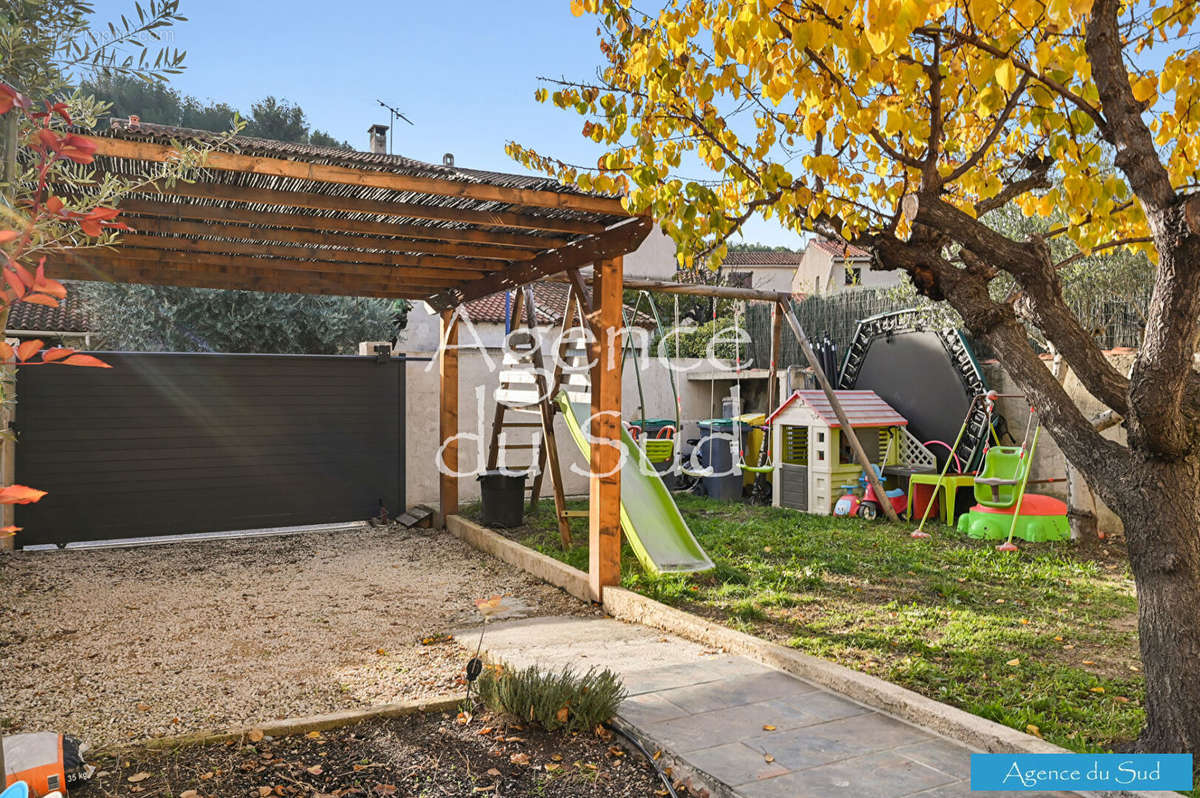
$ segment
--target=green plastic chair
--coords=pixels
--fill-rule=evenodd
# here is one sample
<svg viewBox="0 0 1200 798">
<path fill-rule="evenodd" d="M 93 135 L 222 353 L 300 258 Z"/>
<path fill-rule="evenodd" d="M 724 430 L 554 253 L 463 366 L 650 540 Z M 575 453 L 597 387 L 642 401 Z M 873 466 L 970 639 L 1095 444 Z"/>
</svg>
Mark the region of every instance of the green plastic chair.
<svg viewBox="0 0 1200 798">
<path fill-rule="evenodd" d="M 1003 446 L 989 448 L 984 459 L 983 467 L 974 480 L 974 491 L 976 502 L 984 506 L 994 508 L 1010 508 L 1016 502 L 1020 486 L 1029 467 L 1031 459 L 1022 447 Z"/>
</svg>

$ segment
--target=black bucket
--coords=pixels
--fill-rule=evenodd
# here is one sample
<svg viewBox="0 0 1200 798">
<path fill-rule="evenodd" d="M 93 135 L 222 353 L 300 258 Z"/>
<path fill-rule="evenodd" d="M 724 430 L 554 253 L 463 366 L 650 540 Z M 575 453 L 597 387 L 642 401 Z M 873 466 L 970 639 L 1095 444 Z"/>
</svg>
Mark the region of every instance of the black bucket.
<svg viewBox="0 0 1200 798">
<path fill-rule="evenodd" d="M 506 528 L 521 526 L 523 522 L 525 495 L 525 475 L 510 475 L 498 470 L 484 472 L 478 476 L 481 490 L 481 521 L 483 525 Z"/>
</svg>

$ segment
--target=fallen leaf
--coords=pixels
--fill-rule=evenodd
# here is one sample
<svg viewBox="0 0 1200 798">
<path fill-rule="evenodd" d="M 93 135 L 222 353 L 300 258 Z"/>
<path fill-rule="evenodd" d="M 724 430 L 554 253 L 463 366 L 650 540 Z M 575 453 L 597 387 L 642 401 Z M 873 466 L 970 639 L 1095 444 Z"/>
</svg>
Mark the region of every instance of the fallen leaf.
<svg viewBox="0 0 1200 798">
<path fill-rule="evenodd" d="M 543 767 L 548 772 L 554 772 L 560 770 L 562 766 L 556 763 L 548 763 Z"/>
<path fill-rule="evenodd" d="M 1005 599 L 1001 598 L 999 598 L 995 600 L 996 605 L 997 604 L 1001 604 L 1005 603 Z"/>
<path fill-rule="evenodd" d="M 214 774 L 212 771 L 208 771 L 198 777 L 202 780 L 208 780 L 213 778 Z"/>
<path fill-rule="evenodd" d="M 562 755 L 558 754 L 553 754 L 551 757 L 552 760 L 556 762 L 561 762 L 564 760 L 563 759 Z"/>
<path fill-rule="evenodd" d="M 501 776 L 501 772 L 495 768 L 491 768 L 486 771 L 487 775 L 495 777 Z"/>
<path fill-rule="evenodd" d="M 510 759 L 511 763 L 519 765 L 528 765 L 530 761 L 529 755 L 522 752 L 511 754 Z"/>
<path fill-rule="evenodd" d="M 496 789 L 497 784 L 493 784 L 474 788 L 472 792 L 477 793 L 490 792 Z"/>
<path fill-rule="evenodd" d="M 1026 731 L 1030 734 L 1040 738 L 1042 737 L 1039 727 L 1033 724 L 1026 725 Z"/>
<path fill-rule="evenodd" d="M 615 757 L 622 757 L 626 755 L 626 752 L 618 746 L 609 746 L 608 753 Z"/>
<path fill-rule="evenodd" d="M 251 742 L 256 743 L 262 740 L 264 736 L 263 729 L 255 728 L 248 731 L 247 737 Z"/>
<path fill-rule="evenodd" d="M 768 753 L 769 754 L 764 754 L 764 761 L 768 763 L 771 763 L 775 761 L 775 759 L 772 755 Z"/>
<path fill-rule="evenodd" d="M 1020 623 L 1024 625 L 1027 625 L 1031 622 L 1027 619 L 1022 618 L 1021 620 L 1020 618 Z"/>
<path fill-rule="evenodd" d="M 522 743 L 526 741 L 525 738 L 520 737 L 516 736 L 512 736 L 505 738 L 504 742 L 517 743 Z"/>
<path fill-rule="evenodd" d="M 1130 699 L 1126 697 L 1122 696 L 1113 696 L 1113 700 L 1122 703 L 1129 703 Z"/>
<path fill-rule="evenodd" d="M 1133 665 L 1129 665 L 1128 667 L 1130 671 L 1135 672 L 1139 672 L 1140 670 L 1139 666 Z"/>
<path fill-rule="evenodd" d="M 660 748 L 659 750 L 656 750 L 652 758 L 654 761 L 658 761 L 661 757 L 663 752 Z"/>
<path fill-rule="evenodd" d="M 265 798 L 273 793 L 273 788 L 269 786 L 259 786 L 257 789 L 260 798 Z"/>
<path fill-rule="evenodd" d="M 1015 667 L 1020 665 L 1020 658 L 1015 658 L 1006 662 L 1006 665 Z"/>
<path fill-rule="evenodd" d="M 201 798 L 200 794 L 197 790 L 191 789 L 190 790 L 186 790 L 180 793 L 179 798 Z"/>
<path fill-rule="evenodd" d="M 304 735 L 309 739 L 321 739 L 322 735 L 319 731 L 312 731 Z"/>
<path fill-rule="evenodd" d="M 1085 665 L 1094 665 L 1095 663 L 1094 661 L 1088 660 L 1082 660 L 1082 664 Z"/>
<path fill-rule="evenodd" d="M 1071 650 L 1075 648 L 1075 644 L 1068 644 L 1063 646 L 1064 651 L 1065 650 Z"/>
<path fill-rule="evenodd" d="M 143 771 L 144 772 L 139 772 L 127 778 L 128 783 L 138 783 L 145 780 L 151 776 L 151 774 Z"/>
<path fill-rule="evenodd" d="M 378 655 L 383 656 L 387 654 L 386 650 L 382 648 L 377 648 L 375 653 Z"/>
<path fill-rule="evenodd" d="M 1094 693 L 1101 694 L 1105 693 L 1105 688 L 1099 686 L 1089 688 L 1089 690 Z"/>
<path fill-rule="evenodd" d="M 373 791 L 378 795 L 394 795 L 397 793 L 397 789 L 394 785 L 378 783 L 373 787 Z"/>
<path fill-rule="evenodd" d="M 557 722 L 562 723 L 567 723 L 569 711 L 567 706 L 564 706 L 558 710 L 555 716 Z"/>
<path fill-rule="evenodd" d="M 151 709 L 150 705 L 143 702 L 138 702 L 135 707 L 140 711 L 147 712 Z"/>
<path fill-rule="evenodd" d="M 776 730 L 776 726 L 768 724 L 764 724 L 762 728 L 766 731 L 774 731 Z"/>
<path fill-rule="evenodd" d="M 1061 636 L 1055 636 L 1053 639 L 1057 642 L 1062 642 L 1064 638 Z"/>
<path fill-rule="evenodd" d="M 489 726 L 485 726 L 478 730 L 477 734 L 481 735 L 485 735 L 490 734 L 493 730 L 493 728 Z"/>
<path fill-rule="evenodd" d="M 305 769 L 311 775 L 317 776 L 323 774 L 323 767 L 320 765 L 314 765 Z"/>
</svg>

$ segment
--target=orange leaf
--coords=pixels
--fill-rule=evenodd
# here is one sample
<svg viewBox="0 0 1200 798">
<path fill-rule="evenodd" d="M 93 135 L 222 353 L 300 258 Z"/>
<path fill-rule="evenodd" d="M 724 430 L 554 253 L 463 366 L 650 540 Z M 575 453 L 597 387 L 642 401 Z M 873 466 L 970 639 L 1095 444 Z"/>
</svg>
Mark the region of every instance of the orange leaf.
<svg viewBox="0 0 1200 798">
<path fill-rule="evenodd" d="M 59 306 L 59 301 L 52 297 L 39 293 L 32 293 L 25 296 L 21 301 L 33 304 L 56 308 Z"/>
<path fill-rule="evenodd" d="M 45 207 L 49 213 L 57 215 L 63 209 L 64 205 L 63 201 L 56 196 L 52 196 L 46 200 Z"/>
<path fill-rule="evenodd" d="M 25 287 L 15 272 L 10 268 L 4 268 L 3 271 L 5 279 L 17 298 L 23 297 L 25 293 Z"/>
<path fill-rule="evenodd" d="M 16 231 L 8 230 L 0 230 L 0 243 L 7 243 L 16 239 L 19 235 Z"/>
<path fill-rule="evenodd" d="M 39 501 L 47 492 L 22 485 L 11 485 L 0 489 L 0 504 L 26 504 Z"/>
<path fill-rule="evenodd" d="M 111 366 L 101 360 L 90 355 L 82 354 L 74 354 L 62 361 L 63 365 L 111 368 Z"/>
<path fill-rule="evenodd" d="M 27 287 L 32 287 L 35 281 L 34 275 L 29 270 L 19 263 L 10 260 L 10 265 L 14 270 L 22 282 Z"/>
<path fill-rule="evenodd" d="M 42 357 L 43 362 L 53 362 L 61 359 L 73 354 L 76 350 L 70 348 L 60 347 L 55 347 L 45 350 Z"/>
<path fill-rule="evenodd" d="M 8 526 L 0 527 L 0 534 L 12 534 L 23 529 L 23 527 L 15 526 Z"/>
<path fill-rule="evenodd" d="M 34 290 L 61 299 L 66 297 L 67 291 L 63 284 L 53 279 L 40 277 L 35 281 Z"/>
<path fill-rule="evenodd" d="M 44 342 L 40 339 L 32 339 L 34 340 L 25 341 L 20 344 L 17 350 L 17 358 L 22 362 L 26 361 L 43 348 Z"/>
<path fill-rule="evenodd" d="M 7 361 L 14 359 L 15 355 L 14 351 L 11 346 L 6 342 L 0 341 L 0 360 Z"/>
</svg>

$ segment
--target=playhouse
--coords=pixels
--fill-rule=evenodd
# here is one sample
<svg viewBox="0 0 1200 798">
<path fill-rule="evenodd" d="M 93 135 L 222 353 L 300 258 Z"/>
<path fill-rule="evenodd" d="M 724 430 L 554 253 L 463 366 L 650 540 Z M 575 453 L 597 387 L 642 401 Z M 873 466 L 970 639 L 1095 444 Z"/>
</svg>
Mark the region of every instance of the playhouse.
<svg viewBox="0 0 1200 798">
<path fill-rule="evenodd" d="M 845 484 L 857 483 L 862 472 L 841 433 L 839 421 L 825 393 L 819 390 L 801 390 L 793 393 L 768 419 L 773 438 L 773 451 L 777 453 L 773 483 L 773 504 L 822 515 L 829 515 Z M 907 431 L 908 421 L 871 390 L 839 390 L 834 392 L 870 460 L 879 465 L 890 486 L 907 489 L 907 475 L 935 471 L 937 462 L 931 452 Z"/>
</svg>

